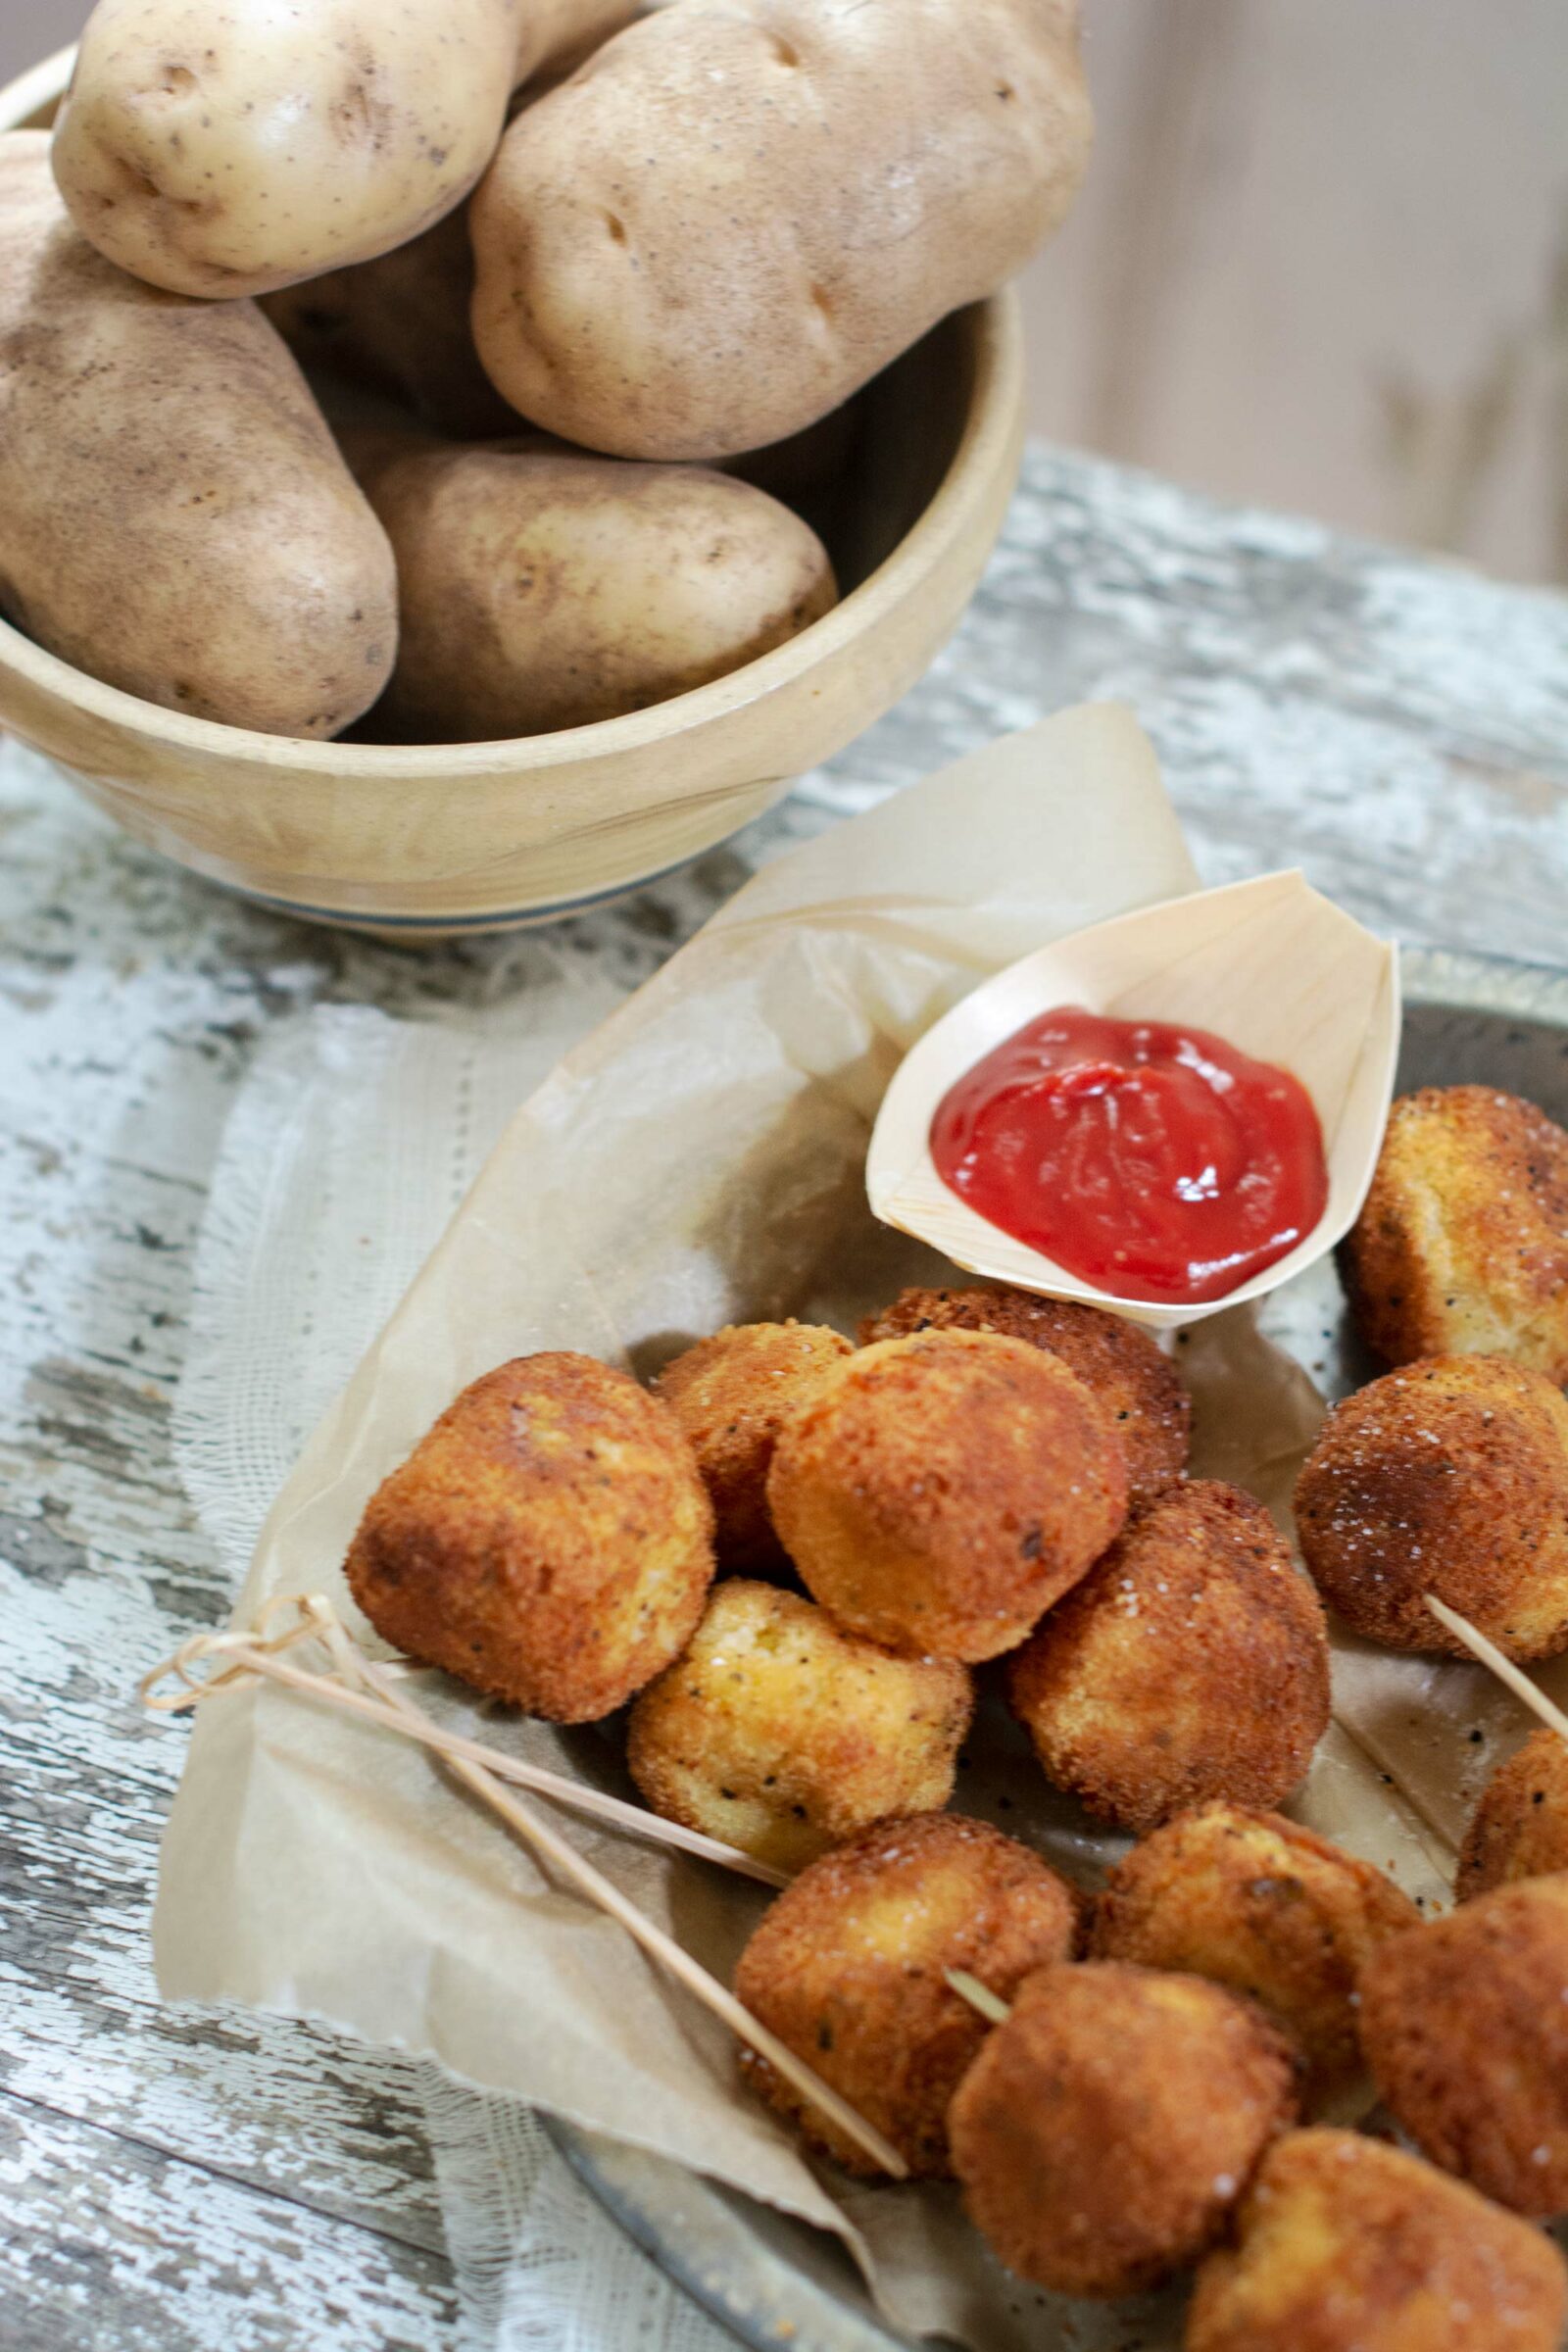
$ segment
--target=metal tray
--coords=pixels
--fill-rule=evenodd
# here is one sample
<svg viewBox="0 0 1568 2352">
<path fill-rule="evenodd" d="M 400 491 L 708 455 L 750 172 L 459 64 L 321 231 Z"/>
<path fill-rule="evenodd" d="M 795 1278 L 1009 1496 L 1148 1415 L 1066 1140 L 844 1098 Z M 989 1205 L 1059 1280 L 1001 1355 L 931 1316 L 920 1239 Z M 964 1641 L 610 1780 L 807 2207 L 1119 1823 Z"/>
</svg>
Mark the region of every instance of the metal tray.
<svg viewBox="0 0 1568 2352">
<path fill-rule="evenodd" d="M 875 2315 L 856 2269 L 834 2241 L 666 2161 L 553 2122 L 555 2141 L 599 2201 L 672 2279 L 756 2352 L 887 2352 L 911 2341 L 888 2329 Z M 1448 952 L 1407 950 L 1402 960 L 1406 1012 L 1398 1074 L 1400 1092 L 1422 1085 L 1484 1081 L 1524 1096 L 1568 1125 L 1568 971 Z M 1332 1267 L 1326 1264 L 1268 1300 L 1267 1329 L 1308 1366 L 1326 1393 L 1341 1395 L 1375 1373 L 1348 1332 Z M 1066 2352 L 1055 2328 L 1040 2337 L 1039 2352 Z"/>
</svg>

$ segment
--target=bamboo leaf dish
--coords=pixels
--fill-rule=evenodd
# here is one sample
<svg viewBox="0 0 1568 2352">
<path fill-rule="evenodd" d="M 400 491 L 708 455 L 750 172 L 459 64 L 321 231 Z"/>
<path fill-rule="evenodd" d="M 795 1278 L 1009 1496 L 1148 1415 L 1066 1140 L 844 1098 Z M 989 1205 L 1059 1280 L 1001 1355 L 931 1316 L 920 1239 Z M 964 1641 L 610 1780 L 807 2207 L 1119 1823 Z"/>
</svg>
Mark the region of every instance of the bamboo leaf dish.
<svg viewBox="0 0 1568 2352">
<path fill-rule="evenodd" d="M 1391 1100 L 1399 1040 L 1400 1006 L 1396 950 L 1379 940 L 1290 871 L 1164 902 L 1069 936 L 1019 959 L 974 990 L 926 1033 L 905 1058 L 883 1101 L 868 1150 L 865 1187 L 877 1219 L 927 1243 L 964 1270 L 1042 1295 L 1103 1306 L 1153 1329 L 1168 1329 L 1265 1296 L 1324 1256 L 1351 1226 L 1371 1181 Z M 988 1053 L 1037 1015 L 1069 1003 L 1107 1016 L 1170 1022 L 1216 1032 L 1253 1058 L 1290 1069 L 1310 1095 L 1322 1131 L 1330 1180 L 1327 1204 L 1312 1232 L 1277 1261 L 1217 1299 L 1167 1304 L 1121 1297 L 1081 1278 L 983 1217 L 945 1184 L 932 1158 L 932 1117 L 952 1086 Z"/>
</svg>

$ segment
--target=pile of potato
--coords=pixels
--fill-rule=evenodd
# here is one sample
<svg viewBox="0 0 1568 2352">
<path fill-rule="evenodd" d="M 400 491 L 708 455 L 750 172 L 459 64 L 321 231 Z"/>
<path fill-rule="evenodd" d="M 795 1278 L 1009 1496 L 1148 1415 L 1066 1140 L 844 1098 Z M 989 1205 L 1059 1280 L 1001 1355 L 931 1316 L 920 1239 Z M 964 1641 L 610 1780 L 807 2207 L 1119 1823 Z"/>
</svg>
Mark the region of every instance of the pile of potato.
<svg viewBox="0 0 1568 2352">
<path fill-rule="evenodd" d="M 330 738 L 374 710 L 373 737 L 430 741 L 506 737 L 585 723 L 637 709 L 714 678 L 783 642 L 827 611 L 838 591 L 822 539 L 790 506 L 849 459 L 844 404 L 951 310 L 995 291 L 1064 218 L 1082 174 L 1091 130 L 1072 0 L 680 0 L 640 16 L 636 0 L 98 0 L 54 131 L 0 135 L 0 612 L 48 651 L 120 689 L 203 718 L 292 736 Z M 331 390 L 346 379 L 395 402 L 371 418 Z"/>
</svg>

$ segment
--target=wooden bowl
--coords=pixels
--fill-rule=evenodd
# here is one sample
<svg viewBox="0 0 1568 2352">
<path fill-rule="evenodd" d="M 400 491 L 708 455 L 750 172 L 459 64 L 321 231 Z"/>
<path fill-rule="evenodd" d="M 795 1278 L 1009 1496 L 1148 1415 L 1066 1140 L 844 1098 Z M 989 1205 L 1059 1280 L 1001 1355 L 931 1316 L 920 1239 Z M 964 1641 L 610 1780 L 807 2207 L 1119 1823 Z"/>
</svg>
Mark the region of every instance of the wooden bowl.
<svg viewBox="0 0 1568 2352">
<path fill-rule="evenodd" d="M 853 506 L 832 537 L 845 596 L 834 610 L 788 644 L 721 679 L 632 715 L 530 738 L 441 746 L 295 741 L 185 716 L 93 680 L 0 621 L 0 724 L 59 762 L 89 798 L 132 834 L 197 872 L 297 915 L 406 938 L 526 926 L 612 897 L 698 855 L 764 810 L 798 774 L 842 750 L 916 681 L 962 613 L 997 537 L 1016 475 L 1024 429 L 1021 332 L 1015 297 L 1006 293 L 949 318 L 867 389 Z M 67 49 L 0 91 L 0 129 L 48 124 L 74 54 Z"/>
</svg>

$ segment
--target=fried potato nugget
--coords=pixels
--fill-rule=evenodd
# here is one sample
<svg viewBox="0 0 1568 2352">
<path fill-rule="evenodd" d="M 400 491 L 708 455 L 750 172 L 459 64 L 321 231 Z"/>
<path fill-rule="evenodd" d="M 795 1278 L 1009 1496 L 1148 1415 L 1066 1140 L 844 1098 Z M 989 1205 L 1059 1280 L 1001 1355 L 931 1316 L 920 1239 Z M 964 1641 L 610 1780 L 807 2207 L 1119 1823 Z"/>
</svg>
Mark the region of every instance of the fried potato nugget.
<svg viewBox="0 0 1568 2352">
<path fill-rule="evenodd" d="M 1096 1905 L 1090 1941 L 1091 1956 L 1197 1974 L 1255 1999 L 1288 2034 L 1306 2063 L 1303 2097 L 1311 2105 L 1350 2088 L 1363 2074 L 1354 2001 L 1359 1971 L 1380 1941 L 1421 1922 L 1414 1904 L 1378 1870 L 1279 1815 L 1217 1802 L 1180 1816 L 1143 1840 L 1111 1874 Z"/>
<path fill-rule="evenodd" d="M 1542 1727 L 1491 1775 L 1468 1830 L 1460 1854 L 1455 1892 L 1461 1903 L 1498 1886 L 1534 1877 L 1568 1871 L 1568 1743 L 1552 1729 Z"/>
<path fill-rule="evenodd" d="M 1392 1365 L 1441 1353 L 1507 1356 L 1560 1384 L 1568 1381 L 1568 1134 L 1532 1103 L 1487 1086 L 1425 1089 L 1395 1102 L 1367 1202 L 1340 1250 L 1341 1270 L 1357 1326 L 1370 1346 Z"/>
<path fill-rule="evenodd" d="M 1385 1944 L 1370 1959 L 1361 1978 L 1361 2037 L 1368 2062 L 1389 2109 L 1425 2154 L 1501 2204 L 1537 2219 L 1568 2213 L 1568 1874 L 1553 1874 L 1499 1887 Z"/>
<path fill-rule="evenodd" d="M 1081 1577 L 1118 1531 L 1126 1511 L 1126 1460 L 1109 1417 L 1081 1382 L 1055 1358 L 1019 1341 L 995 1334 L 935 1330 L 874 1344 L 830 1367 L 778 1439 L 768 1481 L 769 1509 L 784 1544 L 810 1592 L 847 1629 L 906 1654 L 941 1654 L 976 1663 L 1020 1642 L 1046 1608 Z"/>
<path fill-rule="evenodd" d="M 816 1604 L 769 1585 L 733 1578 L 717 1587 L 686 1653 L 636 1699 L 630 1721 L 627 1764 L 653 1810 L 789 1871 L 801 1867 L 858 1830 L 884 1818 L 938 1811 L 952 1796 L 958 1748 L 973 1711 L 973 1691 L 968 1669 L 951 1660 L 903 1658 L 840 1631 Z"/>
<path fill-rule="evenodd" d="M 540 1716 L 564 1723 L 594 1721 L 612 1711 L 680 1654 L 700 1616 L 713 1570 L 710 1506 L 689 1447 L 670 1414 L 627 1375 L 575 1352 L 544 1352 L 511 1361 L 471 1384 L 370 1498 L 345 1568 L 354 1599 L 385 1639 L 413 1656 Z"/>
<path fill-rule="evenodd" d="M 1356 1632 L 1395 1648 L 1468 1654 L 1424 1605 L 1430 1591 L 1474 1623 L 1515 1661 L 1548 1656 L 1568 1646 L 1568 1401 L 1543 1375 L 1496 1357 L 1451 1355 L 1427 1359 L 1381 1377 L 1331 1412 L 1297 1482 L 1296 1513 L 1302 1557 L 1323 1594 Z"/>
<path fill-rule="evenodd" d="M 1286 2038 L 1254 2007 L 1201 1978 L 1095 1961 L 1042 1970 L 1020 1986 L 1010 2018 L 989 2034 L 948 2113 L 953 2158 L 968 2213 L 1005 2267 L 1041 2286 L 1078 2296 L 1112 2297 L 1147 2288 L 1197 2258 L 1220 2234 L 1227 2213 L 1272 2136 L 1295 2119 L 1295 2060 Z"/>
<path fill-rule="evenodd" d="M 749 1573 L 767 1572 L 787 1566 L 767 1508 L 766 1480 L 778 1435 L 786 1419 L 829 1365 L 852 1352 L 851 1344 L 833 1329 L 790 1322 L 730 1326 L 687 1349 L 669 1363 L 653 1383 L 654 1391 L 669 1406 L 692 1445 L 714 1508 L 718 1555 L 723 1568 Z"/>
<path fill-rule="evenodd" d="M 1137 1509 L 1184 1473 L 1190 1446 L 1192 1403 L 1173 1365 L 1147 1332 L 1121 1317 L 1073 1301 L 1049 1299 L 998 1283 L 952 1290 L 906 1289 L 891 1305 L 860 1323 L 861 1347 L 932 1328 L 987 1331 L 1021 1340 L 1049 1352 L 1066 1365 L 1109 1411 L 1127 1457 L 1130 1506 Z"/>
<path fill-rule="evenodd" d="M 1329 1720 L 1329 1654 L 1321 1608 L 1261 1503 L 1222 1482 L 1192 1481 L 1173 1487 L 1136 1517 L 1084 1581 L 1056 1606 L 1007 1665 L 1008 1697 L 1052 1782 L 1079 1798 L 1097 1817 L 1141 1834 L 1194 1805 L 1218 1797 L 1264 1807 L 1278 1803 L 1299 1784 Z"/>
<path fill-rule="evenodd" d="M 945 1982 L 948 1969 L 963 1969 L 1005 1999 L 1031 1971 L 1066 1958 L 1074 1942 L 1078 1907 L 1075 1892 L 1039 1855 L 981 1822 L 946 1813 L 875 1826 L 813 1863 L 770 1908 L 741 1956 L 734 1988 L 742 2002 L 890 2139 L 917 2177 L 944 2177 L 950 2170 L 946 2119 L 951 2096 L 988 2033 L 984 2020 Z M 875 2173 L 862 2151 L 840 2135 L 753 2051 L 741 2056 L 742 2072 L 764 2100 L 797 2123 L 808 2141 L 862 2177 Z"/>
<path fill-rule="evenodd" d="M 1556 2352 L 1568 2311 L 1568 2271 L 1546 2236 L 1406 2152 L 1349 2132 L 1320 2128 L 1287 2133 L 1270 2147 L 1239 2211 L 1239 2243 L 1211 2254 L 1200 2269 L 1187 2322 L 1184 2352 Z"/>
</svg>

